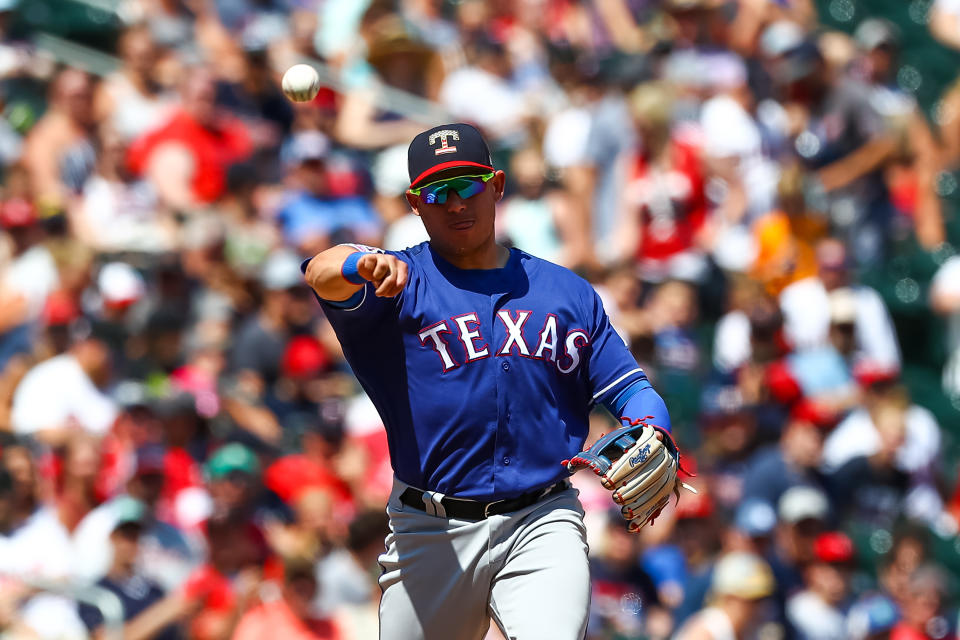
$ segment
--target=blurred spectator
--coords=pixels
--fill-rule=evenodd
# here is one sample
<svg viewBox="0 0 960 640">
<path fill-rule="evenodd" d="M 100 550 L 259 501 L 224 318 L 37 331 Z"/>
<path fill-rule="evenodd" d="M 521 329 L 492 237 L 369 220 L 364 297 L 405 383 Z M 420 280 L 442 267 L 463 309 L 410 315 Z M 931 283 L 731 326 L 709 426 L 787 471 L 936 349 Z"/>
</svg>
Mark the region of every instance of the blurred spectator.
<svg viewBox="0 0 960 640">
<path fill-rule="evenodd" d="M 859 265 L 877 265 L 887 253 L 892 219 L 892 208 L 883 172 L 894 150 L 894 142 L 885 129 L 883 120 L 871 104 L 869 87 L 852 79 L 833 76 L 816 44 L 807 41 L 787 52 L 777 66 L 775 76 L 783 90 L 788 111 L 795 119 L 790 132 L 799 158 L 809 170 L 815 171 L 814 184 L 825 193 L 824 204 L 832 222 L 849 243 L 853 261 Z"/>
<path fill-rule="evenodd" d="M 733 384 L 707 385 L 702 396 L 701 415 L 702 432 L 701 455 L 702 473 L 708 474 L 712 494 L 723 507 L 729 509 L 738 509 L 751 503 L 743 501 L 745 473 L 749 467 L 758 437 L 754 413 L 745 403 L 739 389 Z"/>
<path fill-rule="evenodd" d="M 820 535 L 814 543 L 815 560 L 804 569 L 804 590 L 792 595 L 787 604 L 788 620 L 797 632 L 797 636 L 806 640 L 841 640 L 847 637 L 846 616 L 846 602 L 849 595 L 849 570 L 854 557 L 853 543 L 841 532 L 828 532 Z"/>
<path fill-rule="evenodd" d="M 329 404 L 331 395 L 336 392 L 337 374 L 331 375 L 332 359 L 326 349 L 316 337 L 304 335 L 292 337 L 286 346 L 282 358 L 279 377 L 276 384 L 267 392 L 265 403 L 284 426 L 285 442 L 294 442 L 298 436 L 317 429 L 319 423 L 327 422 L 324 407 Z"/>
<path fill-rule="evenodd" d="M 117 40 L 117 50 L 122 62 L 121 68 L 106 77 L 97 87 L 94 103 L 97 120 L 115 132 L 123 143 L 129 142 L 161 124 L 172 107 L 172 98 L 164 93 L 155 76 L 155 68 L 159 55 L 158 48 L 146 23 L 128 27 Z"/>
<path fill-rule="evenodd" d="M 762 214 L 772 210 L 778 167 L 763 153 L 763 135 L 754 115 L 754 98 L 747 84 L 747 66 L 737 58 L 731 58 L 718 69 L 713 79 L 717 94 L 702 103 L 700 125 L 703 131 L 703 151 L 708 183 L 712 185 L 710 198 L 715 208 L 710 221 L 714 258 L 722 268 L 732 271 L 745 271 L 758 247 L 751 246 L 750 223 Z"/>
<path fill-rule="evenodd" d="M 659 368 L 691 372 L 696 370 L 699 364 L 699 349 L 692 328 L 697 318 L 696 292 L 693 287 L 681 281 L 674 280 L 658 285 L 651 295 L 646 308 L 652 337 L 655 363 Z"/>
<path fill-rule="evenodd" d="M 777 505 L 778 525 L 775 534 L 775 546 L 771 561 L 782 593 L 790 593 L 801 586 L 802 580 L 801 570 L 815 558 L 814 546 L 817 536 L 826 530 L 827 522 L 831 515 L 827 495 L 822 491 L 813 487 L 800 485 L 787 490 L 780 499 Z"/>
<path fill-rule="evenodd" d="M 711 590 L 713 604 L 694 615 L 674 636 L 679 640 L 719 640 L 730 638 L 745 637 L 757 623 L 761 600 L 772 594 L 774 586 L 774 579 L 769 567 L 762 559 L 753 554 L 742 552 L 732 552 L 720 558 L 714 571 Z"/>
<path fill-rule="evenodd" d="M 319 586 L 319 592 L 314 604 L 315 611 L 329 615 L 337 614 L 340 619 L 349 619 L 351 623 L 340 625 L 349 629 L 377 627 L 376 605 L 378 605 L 379 591 L 375 578 L 379 572 L 377 559 L 383 548 L 382 542 L 389 531 L 387 519 L 382 511 L 365 510 L 358 513 L 349 525 L 344 547 L 332 551 L 318 563 L 316 572 Z"/>
<path fill-rule="evenodd" d="M 78 154 L 87 160 L 93 160 L 89 145 L 94 116 L 92 102 L 92 81 L 86 73 L 77 69 L 67 68 L 60 72 L 51 84 L 48 110 L 31 130 L 24 143 L 23 160 L 25 166 L 30 173 L 32 190 L 36 195 L 41 210 L 45 213 L 56 213 L 66 204 L 70 189 L 78 189 L 86 175 L 70 176 L 64 175 L 65 161 L 68 154 Z"/>
<path fill-rule="evenodd" d="M 827 223 L 824 216 L 810 210 L 803 194 L 803 172 L 798 165 L 790 165 L 783 168 L 777 190 L 777 208 L 758 218 L 752 228 L 757 254 L 750 271 L 751 275 L 765 285 L 770 295 L 777 296 L 789 284 L 815 276 L 817 269 L 814 246 L 827 234 Z"/>
<path fill-rule="evenodd" d="M 505 242 L 538 257 L 565 265 L 573 265 L 569 239 L 576 231 L 570 224 L 572 220 L 562 195 L 547 185 L 543 160 L 538 151 L 529 148 L 513 154 L 509 175 L 517 184 L 517 192 L 505 198 L 497 218 L 498 234 Z"/>
<path fill-rule="evenodd" d="M 929 16 L 929 28 L 932 35 L 945 45 L 960 50 L 960 4 L 955 0 L 935 0 L 932 5 Z"/>
<path fill-rule="evenodd" d="M 260 465 L 254 453 L 248 448 L 238 443 L 230 443 L 216 450 L 210 457 L 205 466 L 208 488 L 212 501 L 212 517 L 222 520 L 227 519 L 234 520 L 238 518 L 249 521 L 255 510 L 260 471 Z M 260 534 L 251 528 L 251 532 L 254 538 Z"/>
<path fill-rule="evenodd" d="M 661 606 L 655 585 L 637 561 L 639 550 L 639 538 L 631 534 L 624 525 L 619 509 L 615 509 L 607 515 L 603 549 L 591 554 L 590 567 L 592 584 L 591 607 L 587 636 L 591 640 L 601 640 L 618 637 L 643 635 L 664 636 L 672 626 L 667 611 Z"/>
<path fill-rule="evenodd" d="M 933 250 L 945 240 L 940 199 L 936 193 L 936 178 L 941 162 L 941 151 L 925 116 L 911 93 L 901 88 L 896 81 L 896 71 L 899 65 L 900 35 L 898 27 L 882 17 L 863 20 L 853 35 L 863 58 L 859 59 L 860 72 L 872 91 L 871 104 L 884 120 L 887 133 L 895 140 L 896 148 L 887 171 L 887 180 L 894 203 L 901 212 L 911 218 L 918 242 L 927 249 Z"/>
<path fill-rule="evenodd" d="M 699 247 L 699 234 L 706 218 L 703 175 L 698 150 L 674 128 L 671 118 L 674 104 L 672 88 L 664 84 L 650 83 L 637 88 L 630 96 L 630 106 L 642 144 L 628 165 L 627 188 L 623 190 L 621 217 L 617 233 L 617 250 L 622 257 L 632 256 L 636 258 L 642 279 L 657 282 L 669 277 L 698 282 L 705 276 L 706 263 Z"/>
<path fill-rule="evenodd" d="M 822 485 L 823 481 L 819 468 L 825 435 L 823 428 L 803 418 L 794 417 L 790 419 L 784 428 L 778 443 L 771 445 L 760 450 L 751 458 L 743 477 L 743 496 L 762 499 L 772 506 L 777 505 L 783 495 L 792 487 L 805 484 Z"/>
<path fill-rule="evenodd" d="M 954 397 L 960 397 L 960 257 L 955 256 L 948 259 L 940 266 L 931 283 L 930 294 L 930 304 L 935 312 L 946 317 L 948 323 L 946 348 L 947 362 L 943 372 L 943 385 L 945 392 Z"/>
<path fill-rule="evenodd" d="M 96 314 L 90 321 L 91 335 L 103 342 L 110 352 L 110 360 L 111 372 L 126 377 L 130 369 L 130 336 L 136 330 L 136 305 L 143 302 L 146 292 L 146 285 L 140 273 L 125 262 L 111 262 L 102 266 L 97 275 L 96 292 L 88 292 L 89 310 Z"/>
<path fill-rule="evenodd" d="M 249 36 L 243 40 L 243 64 L 237 81 L 219 83 L 217 89 L 217 103 L 243 119 L 262 157 L 257 159 L 257 165 L 267 165 L 275 155 L 283 138 L 289 134 L 294 118 L 293 107 L 277 87 L 273 77 L 266 44 L 257 38 Z M 250 31 L 255 31 L 256 27 L 251 26 Z"/>
<path fill-rule="evenodd" d="M 804 349 L 826 344 L 829 335 L 830 313 L 829 293 L 836 289 L 850 285 L 846 247 L 838 239 L 825 239 L 816 246 L 817 275 L 794 283 L 785 288 L 780 295 L 780 302 L 784 317 L 784 336 L 795 349 Z M 892 372 L 900 369 L 900 352 L 895 332 L 886 307 L 876 291 L 863 285 L 854 285 L 856 317 L 854 322 L 856 342 L 854 365 L 863 365 Z"/>
<path fill-rule="evenodd" d="M 229 165 L 247 159 L 253 148 L 248 132 L 239 120 L 220 111 L 216 106 L 214 77 L 207 69 L 196 68 L 186 71 L 180 80 L 181 103 L 164 124 L 142 135 L 133 141 L 128 150 L 127 162 L 130 169 L 135 175 L 146 177 L 156 189 L 162 204 L 177 212 L 188 212 L 213 202 L 221 195 L 226 185 L 226 172 Z"/>
<path fill-rule="evenodd" d="M 399 144 L 405 144 L 425 126 L 392 111 L 386 103 L 382 90 L 385 85 L 435 99 L 441 79 L 438 75 L 439 66 L 427 46 L 410 35 L 403 20 L 394 13 L 392 3 L 372 0 L 349 7 L 326 6 L 319 10 L 324 14 L 318 34 L 337 40 L 341 47 L 331 57 L 344 82 L 345 90 L 339 103 L 333 130 L 337 142 L 359 149 L 380 149 Z"/>
<path fill-rule="evenodd" d="M 171 590 L 180 586 L 198 562 L 198 550 L 196 541 L 190 540 L 178 529 L 158 517 L 158 505 L 163 495 L 167 463 L 164 448 L 158 445 L 145 445 L 136 451 L 134 474 L 126 484 L 126 492 L 104 503 L 89 513 L 77 528 L 76 537 L 78 544 L 87 551 L 78 559 L 80 576 L 85 579 L 97 579 L 104 575 L 116 558 L 111 559 L 109 539 L 130 513 L 136 512 L 139 529 L 137 562 L 144 576 L 165 590 Z"/>
<path fill-rule="evenodd" d="M 299 266 L 300 261 L 296 255 L 286 250 L 279 250 L 272 253 L 265 262 L 260 273 L 260 282 L 263 289 L 263 301 L 258 313 L 249 317 L 240 327 L 234 340 L 231 361 L 231 368 L 238 371 L 249 371 L 257 375 L 263 383 L 270 385 L 278 379 L 285 345 L 292 331 L 293 308 L 292 299 L 296 291 L 305 289 Z"/>
<path fill-rule="evenodd" d="M 723 374 L 731 373 L 752 360 L 756 360 L 756 365 L 766 364 L 780 355 L 782 350 L 778 343 L 782 320 L 775 302 L 765 295 L 762 286 L 754 280 L 742 277 L 733 277 L 729 284 L 727 312 L 717 321 L 713 347 L 713 365 Z"/>
<path fill-rule="evenodd" d="M 777 521 L 777 514 L 773 507 L 764 501 L 754 499 L 750 499 L 742 502 L 736 509 L 732 526 L 728 533 L 733 539 L 727 541 L 727 546 L 733 550 L 740 550 L 752 552 L 766 558 L 772 554 L 772 544 L 773 534 Z"/>
<path fill-rule="evenodd" d="M 807 419 L 821 426 L 831 427 L 849 410 L 857 406 L 860 401 L 860 390 L 854 380 L 855 337 L 857 313 L 857 295 L 851 288 L 840 288 L 831 291 L 828 297 L 830 323 L 828 343 L 799 350 L 787 355 L 781 360 L 773 363 L 768 367 L 767 374 L 772 397 L 789 407 L 793 415 Z"/>
<path fill-rule="evenodd" d="M 52 444 L 62 443 L 78 430 L 102 437 L 111 427 L 116 417 L 115 403 L 97 387 L 107 381 L 109 360 L 109 354 L 104 344 L 98 340 L 80 336 L 67 352 L 38 364 L 25 375 L 14 393 L 11 421 L 14 432 L 40 438 Z M 53 395 L 52 390 L 59 390 Z"/>
<path fill-rule="evenodd" d="M 0 205 L 0 223 L 9 241 L 10 256 L 0 267 L 0 367 L 15 353 L 29 353 L 32 325 L 41 317 L 47 298 L 60 286 L 60 276 L 51 252 L 44 243 L 45 233 L 37 214 L 28 182 L 29 175 L 24 167 L 16 165 L 8 168 L 3 201 Z"/>
<path fill-rule="evenodd" d="M 928 561 L 930 548 L 930 540 L 927 532 L 914 526 L 901 527 L 894 536 L 892 547 L 883 558 L 878 572 L 879 584 L 899 605 L 903 604 L 907 598 L 910 578 L 920 566 Z"/>
<path fill-rule="evenodd" d="M 30 449 L 22 443 L 13 442 L 3 448 L 3 466 L 10 474 L 12 481 L 12 489 L 13 511 L 8 532 L 15 532 L 19 526 L 29 519 L 38 509 L 41 497 L 39 483 L 39 472 Z"/>
<path fill-rule="evenodd" d="M 848 637 L 854 640 L 885 640 L 889 638 L 889 633 L 897 622 L 899 618 L 899 612 L 895 604 L 890 598 L 880 594 L 872 594 L 857 602 L 851 609 L 848 615 L 847 622 Z"/>
<path fill-rule="evenodd" d="M 905 389 L 889 382 L 879 382 L 868 388 L 863 407 L 855 410 L 830 434 L 823 447 L 823 467 L 836 475 L 831 482 L 848 498 L 837 503 L 848 505 L 855 494 L 871 484 L 870 478 L 875 477 L 874 503 L 868 508 L 877 516 L 886 518 L 901 511 L 893 507 L 903 500 L 906 515 L 934 522 L 940 517 L 942 501 L 934 485 L 941 446 L 940 427 L 927 409 L 911 404 Z M 867 492 L 858 495 L 856 503 L 867 498 Z"/>
<path fill-rule="evenodd" d="M 123 637 L 134 639 L 156 638 L 163 640 L 171 640 L 182 637 L 174 625 L 188 615 L 196 605 L 178 592 L 165 597 L 163 589 L 138 570 L 137 563 L 140 556 L 140 538 L 145 525 L 146 507 L 136 499 L 126 498 L 115 504 L 117 519 L 109 536 L 113 551 L 113 558 L 108 571 L 96 584 L 119 597 L 123 610 Z M 82 604 L 79 609 L 81 619 L 92 635 L 99 636 L 103 634 L 103 616 L 98 608 Z"/>
<path fill-rule="evenodd" d="M 297 133 L 291 140 L 288 149 L 292 171 L 292 188 L 277 216 L 287 244 L 305 253 L 313 253 L 330 245 L 336 238 L 343 241 L 375 244 L 380 232 L 380 225 L 376 213 L 364 198 L 353 196 L 337 196 L 331 188 L 328 163 L 329 141 L 322 133 L 314 131 Z"/>
<path fill-rule="evenodd" d="M 284 571 L 283 585 L 281 593 L 251 609 L 242 617 L 232 637 L 235 640 L 253 640 L 276 634 L 286 638 L 294 638 L 300 640 L 335 640 L 342 637 L 334 621 L 323 618 L 315 618 L 311 613 L 311 604 L 316 595 L 318 587 L 312 568 L 308 565 L 287 564 Z"/>
<path fill-rule="evenodd" d="M 638 74 L 627 73 L 620 77 L 612 71 L 605 75 L 591 65 L 577 64 L 572 50 L 565 58 L 557 54 L 553 61 L 555 77 L 564 85 L 569 98 L 569 104 L 553 113 L 546 122 L 542 147 L 545 162 L 550 169 L 559 173 L 560 182 L 568 199 L 570 225 L 578 231 L 570 241 L 575 251 L 574 264 L 608 263 L 622 257 L 616 250 L 620 212 L 621 188 L 630 178 L 632 152 L 637 143 L 629 105 L 621 87 L 632 87 L 638 79 Z"/>
<path fill-rule="evenodd" d="M 947 578 L 938 566 L 926 565 L 917 569 L 910 578 L 907 597 L 902 604 L 902 618 L 891 631 L 890 640 L 928 640 L 938 638 L 956 637 L 957 631 L 957 619 L 956 612 L 944 610 L 944 600 L 948 595 Z"/>
<path fill-rule="evenodd" d="M 489 134 L 493 141 L 517 135 L 524 120 L 530 115 L 521 93 L 511 82 L 511 63 L 504 45 L 486 34 L 472 41 L 465 43 L 466 65 L 447 74 L 439 91 L 439 100 L 455 120 L 473 122 Z"/>
<path fill-rule="evenodd" d="M 712 581 L 716 571 L 717 554 L 722 542 L 714 500 L 705 491 L 695 496 L 682 498 L 673 512 L 675 519 L 672 533 L 680 554 L 669 553 L 672 545 L 648 548 L 644 553 L 644 567 L 656 581 L 661 602 L 672 605 L 675 624 L 679 627 L 708 600 Z"/>
<path fill-rule="evenodd" d="M 184 585 L 184 595 L 188 601 L 197 603 L 199 610 L 190 622 L 188 637 L 204 640 L 218 640 L 231 637 L 240 619 L 254 601 L 262 582 L 262 565 L 264 558 L 250 543 L 249 535 L 241 520 L 231 519 L 212 519 L 206 525 L 209 551 L 209 562 L 195 571 Z"/>
<path fill-rule="evenodd" d="M 226 192 L 217 205 L 227 220 L 227 227 L 224 240 L 224 257 L 228 266 L 245 278 L 253 278 L 271 251 L 280 244 L 280 232 L 268 218 L 262 196 L 267 187 L 260 181 L 256 168 L 248 164 L 237 164 L 228 171 Z"/>
<path fill-rule="evenodd" d="M 165 214 L 153 185 L 147 181 L 131 176 L 126 164 L 127 145 L 111 125 L 100 125 L 97 136 L 98 161 L 95 170 L 83 185 L 81 195 L 69 208 L 71 224 L 77 237 L 96 250 L 105 252 L 124 251 L 158 252 L 172 248 L 175 242 L 175 229 L 173 221 Z"/>
</svg>

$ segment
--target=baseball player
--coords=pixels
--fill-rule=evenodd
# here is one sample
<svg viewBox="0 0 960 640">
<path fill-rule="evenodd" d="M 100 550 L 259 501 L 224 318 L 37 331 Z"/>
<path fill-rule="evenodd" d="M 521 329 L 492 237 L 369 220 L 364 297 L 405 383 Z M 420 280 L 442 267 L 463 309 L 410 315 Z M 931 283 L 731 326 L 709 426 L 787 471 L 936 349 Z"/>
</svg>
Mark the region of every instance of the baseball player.
<svg viewBox="0 0 960 640">
<path fill-rule="evenodd" d="M 677 489 L 678 454 L 668 434 L 670 420 L 666 407 L 611 326 L 599 298 L 589 284 L 566 269 L 494 242 L 495 203 L 504 195 L 505 174 L 493 167 L 486 143 L 475 127 L 451 123 L 417 134 L 408 149 L 409 204 L 423 222 L 431 240 L 396 253 L 359 245 L 336 245 L 301 265 L 342 345 L 345 357 L 385 423 L 396 482 L 387 507 L 392 528 L 381 561 L 380 639 L 476 640 L 485 636 L 491 617 L 508 639 L 582 639 L 586 629 L 590 586 L 582 507 L 568 480 L 570 472 L 585 466 L 597 473 L 635 529 L 652 519 Z M 598 403 L 631 423 L 582 452 L 591 409 Z"/>
</svg>

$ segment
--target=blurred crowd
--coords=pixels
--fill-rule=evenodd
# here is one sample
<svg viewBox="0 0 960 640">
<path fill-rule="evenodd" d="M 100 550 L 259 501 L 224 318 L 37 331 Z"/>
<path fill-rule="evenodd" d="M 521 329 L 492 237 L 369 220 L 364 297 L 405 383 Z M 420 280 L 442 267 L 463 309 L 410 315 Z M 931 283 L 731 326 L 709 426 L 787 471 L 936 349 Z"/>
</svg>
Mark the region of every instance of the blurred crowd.
<svg viewBox="0 0 960 640">
<path fill-rule="evenodd" d="M 405 203 L 407 142 L 422 129 L 451 120 L 480 126 L 509 182 L 496 225 L 501 242 L 570 267 L 594 283 L 615 326 L 667 402 L 696 495 L 685 496 L 634 537 L 593 477 L 575 477 L 587 514 L 593 581 L 589 639 L 958 639 L 957 443 L 960 412 L 960 262 L 951 245 L 960 241 L 950 201 L 960 154 L 960 84 L 944 89 L 933 119 L 915 97 L 924 69 L 899 63 L 905 37 L 894 21 L 858 15 L 843 31 L 825 28 L 824 6 L 809 0 L 121 0 L 96 45 L 117 60 L 114 70 L 92 69 L 36 48 L 22 18 L 29 1 L 0 0 L 0 632 L 4 638 L 102 638 L 119 614 L 123 638 L 377 638 L 378 574 L 392 474 L 380 417 L 361 391 L 299 270 L 300 260 L 342 241 L 402 249 L 427 238 Z M 960 50 L 960 1 L 921 2 L 923 39 Z M 283 70 L 304 60 L 324 70 L 325 87 L 311 103 L 291 104 L 278 89 Z M 908 249 L 933 264 L 928 282 L 885 275 L 905 264 Z M 933 364 L 911 348 L 936 323 Z M 921 403 L 907 373 L 919 369 L 937 408 Z M 596 413 L 590 440 L 613 425 L 612 416 Z M 828 12 L 850 21 L 853 2 L 833 1 Z M 43 95 L 41 108 L 25 107 L 29 95 Z"/>
</svg>

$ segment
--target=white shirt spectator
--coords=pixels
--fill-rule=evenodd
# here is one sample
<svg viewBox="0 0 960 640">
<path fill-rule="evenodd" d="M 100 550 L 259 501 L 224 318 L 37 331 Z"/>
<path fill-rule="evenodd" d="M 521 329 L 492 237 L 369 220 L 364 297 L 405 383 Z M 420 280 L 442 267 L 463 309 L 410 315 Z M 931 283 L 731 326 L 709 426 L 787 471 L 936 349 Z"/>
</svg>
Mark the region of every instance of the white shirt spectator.
<svg viewBox="0 0 960 640">
<path fill-rule="evenodd" d="M 927 409 L 913 404 L 906 410 L 905 421 L 906 432 L 903 445 L 898 449 L 895 460 L 896 467 L 902 471 L 913 474 L 926 471 L 934 464 L 941 450 L 941 439 L 939 426 L 934 417 Z M 875 455 L 880 449 L 880 437 L 867 410 L 862 408 L 854 411 L 837 426 L 826 439 L 823 448 L 823 464 L 826 469 L 835 470 L 854 457 Z"/>
<path fill-rule="evenodd" d="M 125 75 L 117 71 L 104 79 L 104 88 L 113 105 L 110 123 L 123 138 L 128 141 L 132 140 L 164 123 L 176 102 L 168 95 L 153 97 L 145 95 L 138 90 Z"/>
<path fill-rule="evenodd" d="M 141 535 L 138 563 L 144 575 L 168 590 L 179 588 L 199 562 L 197 551 L 191 547 L 189 540 L 172 526 L 161 523 L 156 523 L 147 527 Z M 113 560 L 113 547 L 110 537 L 119 519 L 118 507 L 120 499 L 129 500 L 125 495 L 102 504 L 86 515 L 77 527 L 73 535 L 74 545 L 83 552 L 77 554 L 74 569 L 77 579 L 84 583 L 93 583 L 107 573 Z"/>
<path fill-rule="evenodd" d="M 410 213 L 391 223 L 387 228 L 384 238 L 383 249 L 399 251 L 408 248 L 429 240 L 429 236 L 420 218 L 412 213 Z"/>
<path fill-rule="evenodd" d="M 25 524 L 8 536 L 0 537 L 0 573 L 12 576 L 18 579 L 37 580 L 56 583 L 72 581 L 76 577 L 75 562 L 86 550 L 76 546 L 70 534 L 60 521 L 55 510 L 49 507 L 40 510 L 30 517 Z M 88 634 L 77 613 L 76 604 L 70 599 L 50 593 L 41 593 L 28 601 L 20 612 L 24 621 L 40 638 L 61 640 L 86 639 Z"/>
<path fill-rule="evenodd" d="M 116 406 L 110 398 L 99 391 L 73 355 L 63 354 L 40 363 L 26 374 L 14 392 L 11 420 L 14 432 L 21 434 L 34 434 L 43 430 L 64 428 L 73 420 L 86 431 L 95 435 L 103 435 L 111 428 L 117 415 Z"/>
<path fill-rule="evenodd" d="M 700 123 L 704 140 L 704 153 L 714 158 L 734 160 L 738 165 L 738 171 L 748 198 L 747 218 L 765 213 L 773 208 L 778 176 L 777 167 L 763 156 L 760 129 L 752 116 L 734 99 L 726 95 L 719 95 L 705 102 L 700 115 Z"/>
<path fill-rule="evenodd" d="M 28 320 L 36 320 L 43 310 L 47 298 L 59 285 L 59 275 L 54 261 L 49 251 L 43 245 L 38 245 L 31 248 L 12 260 L 2 275 L 2 285 L 4 289 L 20 294 L 26 299 L 28 307 Z"/>
<path fill-rule="evenodd" d="M 822 600 L 819 596 L 812 592 L 806 590 L 789 597 L 786 607 L 787 618 L 794 627 L 799 630 L 800 636 L 806 640 L 843 640 L 847 639 L 845 616 L 838 610 Z"/>
<path fill-rule="evenodd" d="M 944 371 L 943 382 L 945 391 L 952 395 L 960 395 L 960 306 L 948 314 L 947 341 L 947 351 L 949 358 Z M 960 299 L 960 256 L 954 256 L 947 260 L 939 269 L 932 280 L 930 296 L 949 299 Z"/>
<path fill-rule="evenodd" d="M 906 410 L 904 443 L 896 452 L 894 467 L 910 475 L 910 488 L 904 502 L 906 515 L 934 524 L 938 523 L 943 507 L 943 502 L 934 484 L 935 468 L 941 449 L 941 438 L 939 426 L 931 413 L 923 407 L 912 405 Z M 841 422 L 824 442 L 822 465 L 827 472 L 837 469 L 854 457 L 871 456 L 880 450 L 880 437 L 868 412 L 864 409 L 857 409 Z"/>
<path fill-rule="evenodd" d="M 522 96 L 511 87 L 507 81 L 496 75 L 475 67 L 465 67 L 451 73 L 445 78 L 439 93 L 440 101 L 455 119 L 476 123 L 494 138 L 499 138 L 517 131 L 522 124 L 522 120 L 527 115 Z"/>
<path fill-rule="evenodd" d="M 579 166 L 588 164 L 587 150 L 592 124 L 592 118 L 589 110 L 581 107 L 571 107 L 561 111 L 549 119 L 544 135 L 543 146 L 543 155 L 546 162 L 550 167 L 560 169 Z"/>
<path fill-rule="evenodd" d="M 727 372 L 733 371 L 746 362 L 752 354 L 751 339 L 751 328 L 748 316 L 743 311 L 735 310 L 727 313 L 718 320 L 715 334 L 713 352 L 713 363 L 720 371 Z"/>
<path fill-rule="evenodd" d="M 956 16 L 960 16 L 960 0 L 936 0 L 934 4 L 934 9 L 938 11 L 942 11 Z"/>
<path fill-rule="evenodd" d="M 45 508 L 36 512 L 8 536 L 0 536 L 0 574 L 12 575 L 21 578 L 55 581 L 69 580 L 73 575 L 71 546 L 68 535 L 53 509 Z"/>
<path fill-rule="evenodd" d="M 315 610 L 322 615 L 330 615 L 344 605 L 361 605 L 370 601 L 373 596 L 370 577 L 366 568 L 359 565 L 347 549 L 339 549 L 332 552 L 316 563 L 316 577 L 320 587 L 314 603 Z"/>
<path fill-rule="evenodd" d="M 130 251 L 157 252 L 170 249 L 173 241 L 172 234 L 161 226 L 157 218 L 157 196 L 150 184 L 144 181 L 128 184 L 108 180 L 99 175 L 92 175 L 83 186 L 81 203 L 77 211 L 83 228 L 81 232 L 90 243 L 104 251 Z"/>
<path fill-rule="evenodd" d="M 780 304 L 784 319 L 784 331 L 788 342 L 796 349 L 810 348 L 826 344 L 829 338 L 830 318 L 829 294 L 818 277 L 811 277 L 796 282 L 786 287 L 780 295 Z M 863 286 L 854 286 L 854 290 L 857 297 L 855 328 L 856 349 L 855 364 L 864 362 L 876 367 L 891 370 L 899 370 L 901 361 L 900 352 L 892 322 L 883 301 L 873 289 Z"/>
</svg>

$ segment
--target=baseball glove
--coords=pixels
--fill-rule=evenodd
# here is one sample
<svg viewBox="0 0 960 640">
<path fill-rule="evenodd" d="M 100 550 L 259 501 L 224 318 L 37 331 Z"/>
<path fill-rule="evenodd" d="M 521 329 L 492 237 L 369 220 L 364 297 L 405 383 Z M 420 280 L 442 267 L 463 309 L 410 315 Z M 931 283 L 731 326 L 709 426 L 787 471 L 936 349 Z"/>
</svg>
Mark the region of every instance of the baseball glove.
<svg viewBox="0 0 960 640">
<path fill-rule="evenodd" d="M 620 506 L 624 518 L 630 522 L 629 529 L 635 532 L 648 523 L 652 523 L 669 501 L 670 495 L 675 494 L 679 500 L 679 491 L 681 487 L 696 493 L 695 489 L 678 478 L 680 469 L 679 452 L 669 432 L 638 419 L 632 421 L 622 418 L 627 424 L 599 438 L 591 447 L 564 463 L 571 474 L 583 468 L 589 468 L 600 477 L 601 484 L 612 492 L 612 499 Z"/>
</svg>

